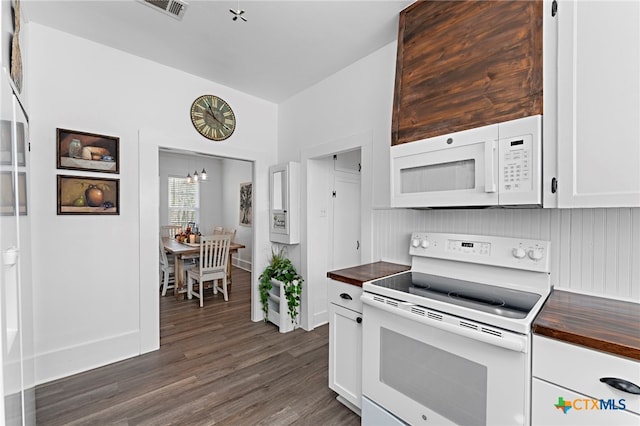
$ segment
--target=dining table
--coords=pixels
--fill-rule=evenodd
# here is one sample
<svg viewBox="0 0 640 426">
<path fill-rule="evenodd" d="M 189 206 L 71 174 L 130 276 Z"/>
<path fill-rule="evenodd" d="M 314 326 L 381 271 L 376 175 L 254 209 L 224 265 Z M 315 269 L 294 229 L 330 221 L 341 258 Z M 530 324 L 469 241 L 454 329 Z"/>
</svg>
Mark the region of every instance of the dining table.
<svg viewBox="0 0 640 426">
<path fill-rule="evenodd" d="M 183 259 L 188 256 L 196 255 L 200 253 L 200 243 L 184 243 L 180 242 L 174 238 L 166 237 L 162 237 L 163 246 L 166 252 L 175 256 L 175 279 L 174 294 L 177 299 L 183 299 L 187 291 L 184 279 L 184 270 Z M 246 246 L 232 241 L 229 248 L 229 258 L 227 264 L 227 286 L 230 291 L 232 280 L 231 276 L 232 262 L 232 254 L 237 253 L 239 249 L 246 248 Z"/>
</svg>

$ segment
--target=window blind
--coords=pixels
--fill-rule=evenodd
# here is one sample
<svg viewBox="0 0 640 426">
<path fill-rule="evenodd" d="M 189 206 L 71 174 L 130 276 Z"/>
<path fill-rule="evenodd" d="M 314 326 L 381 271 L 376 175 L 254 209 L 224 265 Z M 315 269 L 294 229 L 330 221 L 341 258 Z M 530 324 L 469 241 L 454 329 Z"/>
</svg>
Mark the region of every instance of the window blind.
<svg viewBox="0 0 640 426">
<path fill-rule="evenodd" d="M 195 183 L 187 183 L 184 177 L 170 177 L 168 179 L 168 216 L 169 224 L 175 225 L 179 225 L 185 228 L 188 222 L 199 222 L 199 185 Z"/>
</svg>

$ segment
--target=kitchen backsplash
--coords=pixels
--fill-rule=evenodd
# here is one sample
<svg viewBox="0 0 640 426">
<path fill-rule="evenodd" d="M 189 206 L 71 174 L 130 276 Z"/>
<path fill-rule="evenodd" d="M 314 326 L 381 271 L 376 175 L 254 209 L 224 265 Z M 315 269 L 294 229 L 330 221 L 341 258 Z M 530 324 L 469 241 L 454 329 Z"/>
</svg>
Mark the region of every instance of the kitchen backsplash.
<svg viewBox="0 0 640 426">
<path fill-rule="evenodd" d="M 373 210 L 373 259 L 378 259 L 408 264 L 410 260 L 408 252 L 410 234 L 414 231 L 446 232 L 517 237 L 547 240 L 551 241 L 551 280 L 556 288 L 640 302 L 640 212 L 640 208 L 610 208 L 606 209 L 504 209 L 452 210 L 413 210 L 409 209 Z"/>
</svg>

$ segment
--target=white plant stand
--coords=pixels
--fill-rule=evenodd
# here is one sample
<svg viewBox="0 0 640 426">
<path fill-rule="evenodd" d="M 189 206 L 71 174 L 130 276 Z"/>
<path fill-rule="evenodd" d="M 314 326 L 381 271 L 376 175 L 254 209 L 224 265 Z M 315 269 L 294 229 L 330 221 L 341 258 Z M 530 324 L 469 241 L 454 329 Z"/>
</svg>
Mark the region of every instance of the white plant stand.
<svg viewBox="0 0 640 426">
<path fill-rule="evenodd" d="M 273 278 L 271 281 L 272 286 L 268 296 L 268 320 L 279 327 L 279 333 L 286 333 L 294 330 L 294 325 L 288 312 L 288 306 L 284 288 L 284 283 Z M 299 317 L 299 307 L 298 309 L 298 319 Z"/>
</svg>

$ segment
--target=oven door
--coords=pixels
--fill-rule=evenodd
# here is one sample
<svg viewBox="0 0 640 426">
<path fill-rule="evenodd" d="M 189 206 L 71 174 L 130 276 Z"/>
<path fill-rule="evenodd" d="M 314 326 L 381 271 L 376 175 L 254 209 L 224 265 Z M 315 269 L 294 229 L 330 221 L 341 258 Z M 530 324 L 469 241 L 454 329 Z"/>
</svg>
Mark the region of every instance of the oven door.
<svg viewBox="0 0 640 426">
<path fill-rule="evenodd" d="M 527 424 L 529 420 L 530 370 L 530 339 L 526 336 L 488 327 L 407 303 L 363 293 L 363 395 L 401 419 L 412 425 L 516 425 Z M 373 424 L 363 415 L 362 425 Z M 505 337 L 497 337 L 493 332 L 502 333 Z"/>
<path fill-rule="evenodd" d="M 391 147 L 391 207 L 432 207 L 455 206 L 479 206 L 498 205 L 499 201 L 497 189 L 498 179 L 497 166 L 498 124 L 480 128 L 422 140 Z"/>
</svg>

